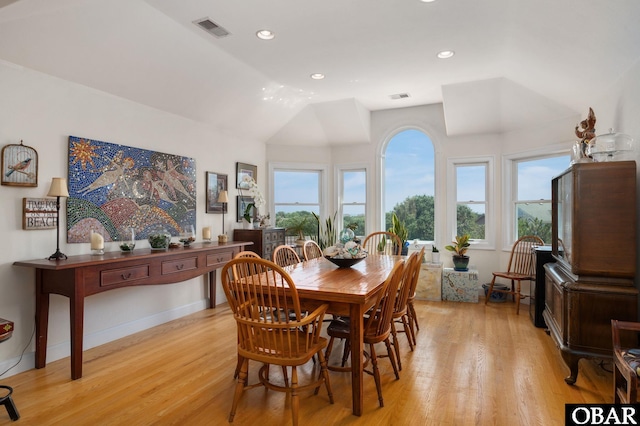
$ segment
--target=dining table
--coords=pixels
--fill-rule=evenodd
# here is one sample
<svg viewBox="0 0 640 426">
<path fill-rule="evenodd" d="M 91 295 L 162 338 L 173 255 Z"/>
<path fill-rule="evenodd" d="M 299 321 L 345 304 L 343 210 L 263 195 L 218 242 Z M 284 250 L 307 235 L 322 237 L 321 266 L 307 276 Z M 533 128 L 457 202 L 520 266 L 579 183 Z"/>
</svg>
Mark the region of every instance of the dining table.
<svg viewBox="0 0 640 426">
<path fill-rule="evenodd" d="M 381 255 L 371 255 L 350 267 L 338 267 L 326 258 L 320 257 L 289 266 L 284 268 L 289 274 L 293 280 L 302 306 L 310 311 L 321 304 L 328 303 L 327 313 L 339 316 L 350 316 L 352 403 L 352 411 L 354 415 L 361 416 L 363 411 L 363 385 L 364 365 L 363 361 L 364 347 L 364 313 L 373 306 L 386 279 L 396 263 L 403 256 Z"/>
</svg>

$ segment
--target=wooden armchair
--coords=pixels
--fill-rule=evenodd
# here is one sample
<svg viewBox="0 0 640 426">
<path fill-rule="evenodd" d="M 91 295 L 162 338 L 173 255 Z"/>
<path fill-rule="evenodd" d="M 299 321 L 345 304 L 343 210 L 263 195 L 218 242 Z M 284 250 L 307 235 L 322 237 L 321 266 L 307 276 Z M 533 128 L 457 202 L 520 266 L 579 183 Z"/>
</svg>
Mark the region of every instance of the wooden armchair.
<svg viewBox="0 0 640 426">
<path fill-rule="evenodd" d="M 239 401 L 245 390 L 258 386 L 286 393 L 290 397 L 293 425 L 298 425 L 299 392 L 313 388 L 317 394 L 322 383 L 326 387 L 330 403 L 334 403 L 326 362 L 323 352 L 328 340 L 320 336 L 323 318 L 329 304 L 323 304 L 311 313 L 303 317 L 297 291 L 292 279 L 286 271 L 271 261 L 247 257 L 233 259 L 224 266 L 222 273 L 223 287 L 238 326 L 238 355 L 241 365 L 229 419 L 229 423 L 233 421 Z M 317 354 L 322 373 L 310 383 L 302 385 L 298 383 L 297 367 L 305 364 Z M 268 365 L 278 365 L 291 368 L 290 381 L 286 377 L 283 385 L 269 381 Z M 249 359 L 264 363 L 258 374 L 260 383 L 247 385 L 248 365 Z M 271 312 L 294 312 L 293 319 L 291 315 L 270 315 Z"/>
<path fill-rule="evenodd" d="M 637 397 L 638 389 L 638 375 L 640 372 L 640 350 L 638 342 L 638 338 L 640 331 L 640 323 L 612 320 L 611 323 L 612 331 L 614 383 L 614 404 L 636 404 L 638 401 Z M 634 348 L 624 347 L 624 343 L 635 346 Z M 635 334 L 635 342 L 630 338 L 629 334 Z M 621 331 L 633 332 L 621 336 Z"/>
</svg>

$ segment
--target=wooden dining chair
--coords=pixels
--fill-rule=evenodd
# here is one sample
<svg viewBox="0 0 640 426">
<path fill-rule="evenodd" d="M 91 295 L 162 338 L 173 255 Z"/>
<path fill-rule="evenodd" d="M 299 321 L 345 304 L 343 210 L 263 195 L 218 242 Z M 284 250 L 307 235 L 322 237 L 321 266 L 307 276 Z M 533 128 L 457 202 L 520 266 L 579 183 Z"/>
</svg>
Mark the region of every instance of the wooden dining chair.
<svg viewBox="0 0 640 426">
<path fill-rule="evenodd" d="M 367 235 L 363 242 L 362 247 L 366 250 L 369 255 L 400 255 L 401 251 L 401 240 L 397 235 L 390 232 L 382 231 L 378 231 Z"/>
<path fill-rule="evenodd" d="M 365 319 L 363 335 L 363 342 L 369 345 L 369 352 L 365 354 L 371 362 L 372 370 L 363 369 L 367 374 L 374 375 L 380 408 L 384 406 L 378 363 L 378 358 L 375 348 L 375 344 L 384 342 L 387 350 L 387 356 L 390 360 L 397 381 L 399 378 L 399 374 L 394 351 L 391 347 L 390 337 L 392 330 L 393 311 L 398 289 L 405 267 L 405 260 L 398 260 L 385 281 L 372 309 L 368 311 L 368 315 Z M 327 328 L 327 333 L 330 338 L 324 358 L 329 359 L 335 338 L 345 339 L 345 346 L 350 340 L 350 319 L 346 317 L 341 317 L 333 320 Z M 350 372 L 350 367 L 343 369 Z"/>
<path fill-rule="evenodd" d="M 272 257 L 274 263 L 282 267 L 293 265 L 301 262 L 300 258 L 294 249 L 288 245 L 280 245 L 274 249 Z"/>
<path fill-rule="evenodd" d="M 410 289 L 407 304 L 407 318 L 410 328 L 410 332 L 414 347 L 417 344 L 416 335 L 419 330 L 419 325 L 416 311 L 414 305 L 418 280 L 419 278 L 421 267 L 423 257 L 424 259 L 425 248 L 423 247 L 419 255 L 419 259 L 416 266 L 416 273 L 413 278 Z"/>
<path fill-rule="evenodd" d="M 259 386 L 285 393 L 290 397 L 293 425 L 298 425 L 299 391 L 314 389 L 316 395 L 323 384 L 326 388 L 330 403 L 334 403 L 326 361 L 323 351 L 327 344 L 327 339 L 321 336 L 322 321 L 329 304 L 323 304 L 310 313 L 303 317 L 298 294 L 294 282 L 285 270 L 269 260 L 246 257 L 231 260 L 223 267 L 222 276 L 223 287 L 236 321 L 239 339 L 237 347 L 242 363 L 235 390 L 229 421 L 233 422 L 237 407 L 244 391 Z M 320 362 L 320 375 L 309 383 L 300 386 L 298 379 L 297 367 L 305 364 L 316 355 Z M 269 380 L 268 365 L 279 365 L 285 368 L 291 368 L 290 380 L 285 380 L 283 385 Z M 248 366 L 249 359 L 264 363 L 258 374 L 259 382 L 251 385 L 247 384 Z M 283 311 L 294 312 L 295 316 L 270 315 L 266 313 Z"/>
<path fill-rule="evenodd" d="M 252 251 L 246 250 L 245 251 L 241 251 L 234 256 L 234 258 L 250 257 L 253 258 L 262 258 L 258 254 Z"/>
<path fill-rule="evenodd" d="M 308 260 L 320 257 L 323 257 L 323 253 L 320 247 L 315 241 L 311 240 L 307 240 L 303 247 L 303 255 L 305 260 Z"/>
<path fill-rule="evenodd" d="M 528 235 L 520 238 L 513 245 L 508 265 L 507 272 L 493 272 L 493 277 L 488 290 L 485 300 L 485 305 L 490 301 L 492 292 L 498 292 L 512 294 L 516 304 L 516 313 L 519 314 L 520 300 L 529 296 L 521 294 L 521 282 L 535 280 L 535 265 L 533 247 L 536 246 L 544 245 L 543 240 L 536 236 Z M 511 284 L 511 289 L 493 289 L 497 278 L 509 279 Z"/>
<path fill-rule="evenodd" d="M 401 372 L 402 366 L 400 354 L 400 344 L 398 340 L 398 331 L 396 328 L 396 323 L 403 324 L 403 331 L 407 338 L 411 351 L 414 351 L 414 339 L 412 335 L 408 319 L 408 298 L 414 281 L 417 281 L 421 259 L 419 252 L 413 252 L 406 261 L 401 281 L 399 285 L 398 292 L 395 301 L 392 316 L 392 344 L 395 351 L 398 367 Z"/>
</svg>

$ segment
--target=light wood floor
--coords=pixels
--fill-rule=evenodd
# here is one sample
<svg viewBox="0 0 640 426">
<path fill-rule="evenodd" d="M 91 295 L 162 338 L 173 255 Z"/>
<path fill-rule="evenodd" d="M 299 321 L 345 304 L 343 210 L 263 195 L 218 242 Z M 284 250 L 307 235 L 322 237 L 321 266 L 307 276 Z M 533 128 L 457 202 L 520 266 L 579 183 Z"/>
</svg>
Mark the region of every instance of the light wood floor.
<svg viewBox="0 0 640 426">
<path fill-rule="evenodd" d="M 419 302 L 417 307 L 421 328 L 416 352 L 409 352 L 405 337 L 401 334 L 403 370 L 399 381 L 395 381 L 387 359 L 381 359 L 385 408 L 378 407 L 373 377 L 365 375 L 365 414 L 358 418 L 351 414 L 350 382 L 348 373 L 330 372 L 336 402 L 331 406 L 324 389 L 315 397 L 312 392 L 301 395 L 300 421 L 307 425 L 563 425 L 565 403 L 612 403 L 612 381 L 609 362 L 603 366 L 594 361 L 582 361 L 576 386 L 568 386 L 562 379 L 569 373 L 550 337 L 532 325 L 526 309 L 517 317 L 513 303 L 483 305 L 482 299 L 479 304 L 447 302 Z M 14 399 L 22 418 L 14 424 L 0 405 L 0 425 L 211 425 L 226 424 L 235 385 L 233 374 L 236 361 L 235 324 L 226 305 L 213 310 L 206 310 L 84 352 L 84 377 L 75 381 L 70 380 L 68 358 L 51 363 L 43 369 L 29 371 L 1 379 L 0 383 L 14 387 Z M 248 391 L 241 402 L 233 425 L 290 425 L 290 410 L 284 394 L 257 388 Z M 258 369 L 253 363 L 250 368 L 253 380 Z M 340 355 L 340 345 L 333 353 Z M 314 369 L 310 362 L 307 373 Z"/>
</svg>

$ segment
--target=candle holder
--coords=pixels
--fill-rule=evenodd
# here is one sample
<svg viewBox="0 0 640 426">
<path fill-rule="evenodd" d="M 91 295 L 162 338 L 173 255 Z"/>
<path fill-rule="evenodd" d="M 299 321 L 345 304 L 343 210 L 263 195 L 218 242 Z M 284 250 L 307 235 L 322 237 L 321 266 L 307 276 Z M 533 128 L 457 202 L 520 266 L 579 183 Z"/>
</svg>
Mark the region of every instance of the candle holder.
<svg viewBox="0 0 640 426">
<path fill-rule="evenodd" d="M 211 243 L 212 238 L 211 237 L 211 227 L 203 227 L 202 232 L 202 238 L 204 243 Z"/>
<path fill-rule="evenodd" d="M 104 237 L 101 231 L 92 229 L 90 232 L 90 239 L 91 255 L 104 255 Z"/>
</svg>

